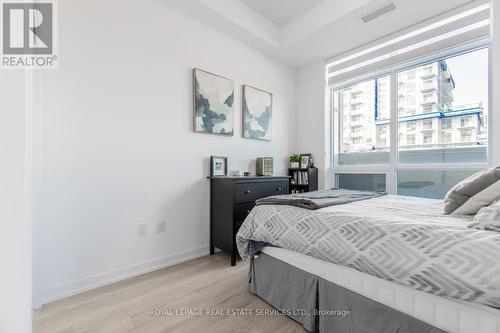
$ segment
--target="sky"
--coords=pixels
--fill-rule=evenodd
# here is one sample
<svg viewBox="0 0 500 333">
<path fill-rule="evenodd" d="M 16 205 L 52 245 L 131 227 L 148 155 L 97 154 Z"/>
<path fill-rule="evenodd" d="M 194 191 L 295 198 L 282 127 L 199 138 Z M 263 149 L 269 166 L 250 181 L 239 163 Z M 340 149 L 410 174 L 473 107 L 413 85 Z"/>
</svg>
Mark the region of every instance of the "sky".
<svg viewBox="0 0 500 333">
<path fill-rule="evenodd" d="M 488 48 L 475 51 L 469 53 L 446 59 L 448 65 L 456 84 L 456 86 L 453 92 L 454 98 L 453 107 L 468 104 L 472 104 L 482 102 L 484 108 L 487 110 L 488 104 Z"/>
</svg>

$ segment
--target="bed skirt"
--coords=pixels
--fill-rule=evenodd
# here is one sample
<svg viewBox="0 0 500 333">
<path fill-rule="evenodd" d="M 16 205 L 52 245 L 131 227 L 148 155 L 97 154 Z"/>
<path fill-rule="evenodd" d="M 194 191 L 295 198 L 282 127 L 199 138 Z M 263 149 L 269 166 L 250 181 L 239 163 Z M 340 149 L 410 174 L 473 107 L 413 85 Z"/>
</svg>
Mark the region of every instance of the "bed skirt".
<svg viewBox="0 0 500 333">
<path fill-rule="evenodd" d="M 250 267 L 250 291 L 301 324 L 308 332 L 335 333 L 441 333 L 446 332 L 361 295 L 302 270 L 264 253 L 260 253 L 252 259 Z"/>
</svg>

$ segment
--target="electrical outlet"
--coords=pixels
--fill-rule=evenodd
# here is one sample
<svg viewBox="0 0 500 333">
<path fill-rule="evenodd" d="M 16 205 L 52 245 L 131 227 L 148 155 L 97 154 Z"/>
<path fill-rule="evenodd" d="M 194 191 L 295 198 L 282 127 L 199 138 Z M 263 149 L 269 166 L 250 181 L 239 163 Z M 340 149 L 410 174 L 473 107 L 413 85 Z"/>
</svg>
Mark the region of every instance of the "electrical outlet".
<svg viewBox="0 0 500 333">
<path fill-rule="evenodd" d="M 145 237 L 147 234 L 147 225 L 145 224 L 138 224 L 137 227 L 137 237 Z"/>
<path fill-rule="evenodd" d="M 165 232 L 165 221 L 159 221 L 158 223 L 157 221 L 156 229 L 156 233 L 161 233 Z"/>
</svg>

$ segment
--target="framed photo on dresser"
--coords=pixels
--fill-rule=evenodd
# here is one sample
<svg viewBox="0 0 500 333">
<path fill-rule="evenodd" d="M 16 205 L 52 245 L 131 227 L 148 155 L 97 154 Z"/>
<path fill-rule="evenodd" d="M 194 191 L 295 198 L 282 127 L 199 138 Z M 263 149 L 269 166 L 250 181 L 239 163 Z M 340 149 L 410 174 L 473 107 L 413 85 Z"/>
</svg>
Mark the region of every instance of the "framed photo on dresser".
<svg viewBox="0 0 500 333">
<path fill-rule="evenodd" d="M 227 176 L 228 170 L 227 161 L 227 157 L 214 156 L 210 156 L 210 177 L 220 177 Z"/>
<path fill-rule="evenodd" d="M 311 165 L 311 158 L 312 154 L 301 154 L 301 159 L 300 168 L 305 169 L 309 168 Z"/>
</svg>

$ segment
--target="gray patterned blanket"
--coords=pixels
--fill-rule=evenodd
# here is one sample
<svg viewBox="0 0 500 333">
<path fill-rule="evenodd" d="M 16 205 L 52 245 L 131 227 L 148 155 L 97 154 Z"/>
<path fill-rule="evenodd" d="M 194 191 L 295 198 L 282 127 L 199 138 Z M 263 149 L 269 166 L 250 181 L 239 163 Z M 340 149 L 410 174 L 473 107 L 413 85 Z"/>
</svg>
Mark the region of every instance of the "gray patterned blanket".
<svg viewBox="0 0 500 333">
<path fill-rule="evenodd" d="M 265 243 L 305 254 L 333 263 L 351 267 L 365 273 L 440 296 L 450 297 L 500 308 L 500 233 L 467 228 L 473 218 L 464 216 L 443 216 L 442 211 L 442 201 L 389 195 L 382 197 L 314 210 L 310 210 L 284 205 L 260 205 L 254 208 L 241 227 L 237 235 L 237 244 L 241 257 L 247 261 L 251 258 L 254 244 Z"/>
<path fill-rule="evenodd" d="M 317 191 L 305 193 L 273 196 L 260 199 L 256 201 L 256 205 L 285 205 L 314 210 L 335 205 L 339 205 L 379 197 L 384 195 L 387 193 L 379 192 L 358 191 L 352 190 L 329 189 L 327 190 Z"/>
</svg>

